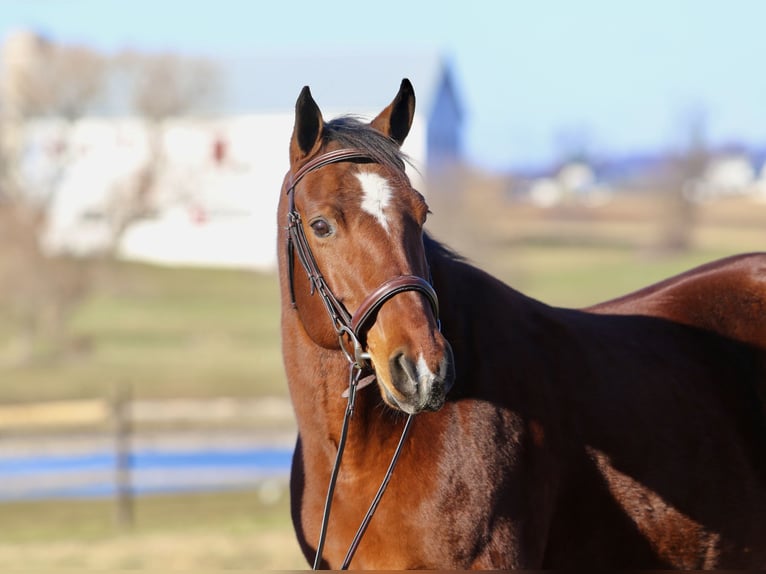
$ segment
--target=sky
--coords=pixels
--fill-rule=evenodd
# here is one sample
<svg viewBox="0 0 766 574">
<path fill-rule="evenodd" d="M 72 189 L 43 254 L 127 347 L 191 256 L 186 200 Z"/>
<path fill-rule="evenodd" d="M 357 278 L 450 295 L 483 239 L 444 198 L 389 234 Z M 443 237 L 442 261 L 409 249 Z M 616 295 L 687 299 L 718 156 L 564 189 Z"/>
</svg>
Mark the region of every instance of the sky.
<svg viewBox="0 0 766 574">
<path fill-rule="evenodd" d="M 762 0 L 434 0 L 385 0 L 378 2 L 359 0 L 214 0 L 0 0 L 0 37 L 17 28 L 33 29 L 55 40 L 87 44 L 102 50 L 172 50 L 199 55 L 239 56 L 268 51 L 372 48 L 377 50 L 438 49 L 452 62 L 465 113 L 465 153 L 470 162 L 489 169 L 527 168 L 546 165 L 579 150 L 600 158 L 684 149 L 693 123 L 703 126 L 708 145 L 742 144 L 766 148 L 766 60 L 763 39 L 766 34 L 766 1 Z M 352 76 L 347 89 L 353 90 Z"/>
</svg>

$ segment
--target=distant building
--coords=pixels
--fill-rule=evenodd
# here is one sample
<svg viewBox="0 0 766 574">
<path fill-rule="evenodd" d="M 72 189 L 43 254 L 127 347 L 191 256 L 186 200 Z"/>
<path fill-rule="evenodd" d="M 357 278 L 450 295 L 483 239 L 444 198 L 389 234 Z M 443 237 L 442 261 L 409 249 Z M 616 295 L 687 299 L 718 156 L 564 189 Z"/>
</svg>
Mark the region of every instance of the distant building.
<svg viewBox="0 0 766 574">
<path fill-rule="evenodd" d="M 403 78 L 409 78 L 414 86 L 417 103 L 413 128 L 404 146 L 422 173 L 437 170 L 461 159 L 462 141 L 463 106 L 455 72 L 449 60 L 438 51 L 398 50 L 372 52 L 363 50 L 308 53 L 278 53 L 267 56 L 223 60 L 219 66 L 222 88 L 206 110 L 216 115 L 256 115 L 290 112 L 290 130 L 294 103 L 303 85 L 309 86 L 326 119 L 343 114 L 351 114 L 370 119 L 393 99 Z"/>
<path fill-rule="evenodd" d="M 699 202 L 711 200 L 729 196 L 750 195 L 756 195 L 760 193 L 760 185 L 756 179 L 756 171 L 749 157 L 743 153 L 729 153 L 710 158 L 701 176 L 697 179 L 687 182 L 684 188 L 684 193 L 688 199 Z"/>
<path fill-rule="evenodd" d="M 552 207 L 565 203 L 575 203 L 593 207 L 602 205 L 611 199 L 612 192 L 608 187 L 598 182 L 593 168 L 587 163 L 574 161 L 562 165 L 555 175 L 534 179 L 529 185 L 527 194 L 530 200 L 535 204 L 541 207 Z"/>
<path fill-rule="evenodd" d="M 434 93 L 427 119 L 426 165 L 429 172 L 437 172 L 461 163 L 463 150 L 462 134 L 463 108 L 452 70 L 445 62 L 442 66 L 442 72 L 438 78 L 438 85 Z"/>
<path fill-rule="evenodd" d="M 153 217 L 132 224 L 124 235 L 117 251 L 125 258 L 173 264 L 218 265 L 265 269 L 276 265 L 276 207 L 283 177 L 288 168 L 288 146 L 294 119 L 294 104 L 302 87 L 308 84 L 326 119 L 348 112 L 370 120 L 393 99 L 404 76 L 412 80 L 418 102 L 412 129 L 403 149 L 417 168 L 409 174 L 418 188 L 424 188 L 421 178 L 460 160 L 462 145 L 462 107 L 455 75 L 448 61 L 436 52 L 344 52 L 279 54 L 214 61 L 218 80 L 214 96 L 185 115 L 162 123 L 163 172 L 152 194 Z M 29 188 L 53 187 L 49 229 L 44 241 L 51 250 L 88 254 L 107 247 L 109 239 L 109 210 L 142 176 L 150 157 L 146 122 L 134 116 L 118 75 L 108 83 L 112 89 L 93 112 L 66 128 L 56 119 L 38 120 L 24 127 L 23 162 Z M 36 47 L 33 34 L 14 40 L 13 54 L 20 47 Z M 7 92 L 14 85 L 6 65 L 0 83 Z"/>
</svg>

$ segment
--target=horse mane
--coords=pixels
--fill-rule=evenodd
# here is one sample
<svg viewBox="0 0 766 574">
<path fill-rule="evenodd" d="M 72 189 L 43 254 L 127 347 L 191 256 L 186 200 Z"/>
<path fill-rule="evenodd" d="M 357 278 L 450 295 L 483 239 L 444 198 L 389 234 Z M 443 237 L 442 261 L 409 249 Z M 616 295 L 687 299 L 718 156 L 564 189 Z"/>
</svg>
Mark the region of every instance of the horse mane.
<svg viewBox="0 0 766 574">
<path fill-rule="evenodd" d="M 429 261 L 437 260 L 445 260 L 460 263 L 466 263 L 467 259 L 444 244 L 433 238 L 427 231 L 423 235 L 423 241 L 425 250 Z"/>
<path fill-rule="evenodd" d="M 345 147 L 358 149 L 366 153 L 375 161 L 397 172 L 404 172 L 406 164 L 413 165 L 407 156 L 402 152 L 396 142 L 361 120 L 357 117 L 350 115 L 345 115 L 334 119 L 324 124 L 323 138 L 325 142 L 334 141 Z"/>
</svg>

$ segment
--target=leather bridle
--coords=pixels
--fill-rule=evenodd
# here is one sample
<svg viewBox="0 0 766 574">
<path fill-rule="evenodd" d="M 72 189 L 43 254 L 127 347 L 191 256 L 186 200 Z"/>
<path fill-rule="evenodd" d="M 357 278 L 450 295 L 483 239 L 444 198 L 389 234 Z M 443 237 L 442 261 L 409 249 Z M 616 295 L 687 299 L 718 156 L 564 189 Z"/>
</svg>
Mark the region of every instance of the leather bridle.
<svg viewBox="0 0 766 574">
<path fill-rule="evenodd" d="M 339 339 L 340 346 L 351 363 L 356 363 L 362 366 L 370 359 L 364 351 L 362 343 L 367 331 L 373 325 L 375 315 L 385 302 L 400 293 L 407 291 L 416 291 L 425 295 L 429 302 L 437 322 L 439 317 L 438 298 L 431 284 L 421 277 L 413 275 L 401 275 L 388 279 L 364 299 L 355 313 L 351 315 L 328 286 L 313 255 L 304 231 L 300 214 L 295 207 L 295 188 L 304 176 L 311 172 L 333 163 L 348 161 L 361 161 L 376 162 L 375 158 L 360 150 L 345 148 L 322 154 L 308 162 L 293 174 L 288 176 L 287 191 L 289 203 L 287 216 L 288 222 L 288 237 L 287 244 L 290 293 L 292 306 L 297 308 L 294 280 L 294 261 L 296 253 L 306 273 L 310 284 L 311 294 L 318 293 L 323 302 Z M 353 354 L 349 353 L 344 343 L 346 337 L 353 346 Z"/>
<path fill-rule="evenodd" d="M 440 329 L 438 298 L 434 289 L 424 278 L 414 275 L 401 275 L 386 280 L 363 300 L 359 307 L 352 315 L 332 292 L 324 278 L 314 257 L 304 231 L 300 214 L 295 205 L 295 188 L 305 175 L 333 163 L 350 161 L 365 162 L 378 162 L 373 156 L 361 150 L 344 148 L 322 154 L 309 161 L 292 174 L 288 174 L 286 186 L 289 203 L 287 217 L 287 258 L 291 303 L 293 308 L 297 308 L 295 293 L 294 270 L 296 254 L 308 277 L 311 295 L 318 293 L 325 307 L 339 340 L 339 344 L 350 365 L 348 390 L 342 394 L 348 399 L 336 455 L 327 492 L 313 569 L 319 568 L 329 520 L 334 491 L 346 442 L 349 421 L 353 413 L 357 389 L 375 380 L 373 374 L 361 379 L 364 369 L 371 369 L 370 356 L 365 352 L 363 343 L 367 332 L 374 323 L 377 312 L 389 299 L 402 292 L 415 291 L 426 295 Z M 409 414 L 393 456 L 382 482 L 349 548 L 341 566 L 342 571 L 347 569 L 385 491 L 394 469 L 415 415 Z M 352 346 L 352 352 L 346 346 L 347 340 Z"/>
</svg>

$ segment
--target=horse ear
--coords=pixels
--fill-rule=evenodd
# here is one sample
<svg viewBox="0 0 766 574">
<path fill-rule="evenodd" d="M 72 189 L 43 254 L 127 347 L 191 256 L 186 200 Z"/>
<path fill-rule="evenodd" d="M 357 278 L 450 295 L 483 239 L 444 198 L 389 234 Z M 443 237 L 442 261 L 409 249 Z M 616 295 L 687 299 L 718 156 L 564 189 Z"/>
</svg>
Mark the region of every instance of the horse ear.
<svg viewBox="0 0 766 574">
<path fill-rule="evenodd" d="M 295 120 L 290 147 L 290 159 L 292 164 L 306 157 L 318 149 L 321 142 L 324 123 L 321 112 L 311 94 L 309 87 L 305 86 L 302 90 L 296 102 L 295 111 Z"/>
<path fill-rule="evenodd" d="M 410 81 L 406 78 L 402 80 L 399 91 L 392 103 L 387 107 L 371 122 L 371 126 L 378 130 L 392 139 L 401 146 L 410 131 L 415 111 L 415 97 L 414 90 Z"/>
</svg>

